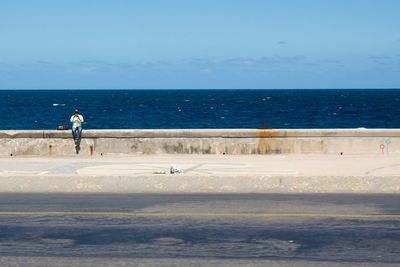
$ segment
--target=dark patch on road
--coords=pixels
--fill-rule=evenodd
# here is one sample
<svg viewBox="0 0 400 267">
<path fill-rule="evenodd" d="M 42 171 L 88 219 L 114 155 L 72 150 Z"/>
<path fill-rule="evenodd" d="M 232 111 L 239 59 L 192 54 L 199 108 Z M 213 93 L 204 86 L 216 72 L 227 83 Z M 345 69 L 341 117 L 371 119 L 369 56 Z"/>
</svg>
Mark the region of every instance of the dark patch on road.
<svg viewBox="0 0 400 267">
<path fill-rule="evenodd" d="M 225 212 L 236 212 L 238 203 L 257 203 L 267 210 L 273 203 L 282 202 L 282 214 L 287 206 L 292 208 L 300 203 L 307 203 L 309 207 L 325 205 L 330 209 L 334 209 L 337 204 L 354 210 L 354 205 L 373 207 L 382 214 L 399 214 L 400 195 L 266 195 L 260 194 L 230 195 L 155 195 L 135 194 L 131 195 L 83 194 L 64 195 L 14 194 L 0 194 L 0 211 L 134 211 L 154 206 L 158 207 L 176 203 L 182 205 L 186 203 L 196 212 L 196 208 L 206 206 L 215 212 L 215 216 L 170 216 L 166 217 L 142 215 L 136 216 L 56 215 L 0 215 L 0 256 L 81 257 L 97 258 L 102 257 L 129 258 L 162 258 L 185 259 L 189 258 L 220 259 L 261 259 L 366 262 L 400 263 L 400 220 L 376 217 L 368 219 L 301 217 L 271 218 L 242 217 L 217 217 L 222 204 Z M 192 203 L 208 204 L 197 206 Z"/>
<path fill-rule="evenodd" d="M 347 261 L 359 261 L 400 262 L 400 220 L 323 220 L 313 219 L 249 220 L 174 218 L 108 218 L 98 217 L 82 218 L 78 216 L 67 218 L 58 216 L 49 218 L 14 217 L 10 216 L 0 222 L 0 256 L 69 256 L 94 257 L 183 258 L 194 257 L 244 259 L 266 259 L 270 258 Z"/>
</svg>

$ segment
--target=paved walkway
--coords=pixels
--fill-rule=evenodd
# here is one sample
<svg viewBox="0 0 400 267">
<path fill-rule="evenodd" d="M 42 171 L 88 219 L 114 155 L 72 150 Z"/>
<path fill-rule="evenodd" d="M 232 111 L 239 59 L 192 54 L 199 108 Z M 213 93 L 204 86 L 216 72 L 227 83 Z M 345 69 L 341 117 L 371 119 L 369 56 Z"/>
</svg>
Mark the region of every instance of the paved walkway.
<svg viewBox="0 0 400 267">
<path fill-rule="evenodd" d="M 0 176 L 20 176 L 31 175 L 44 176 L 48 175 L 105 176 L 153 176 L 163 174 L 169 175 L 171 166 L 178 169 L 184 174 L 192 176 L 252 176 L 256 175 L 269 176 L 375 176 L 395 176 L 400 175 L 400 156 L 347 156 L 325 155 L 231 155 L 157 155 L 151 156 L 145 155 L 143 156 L 109 156 L 88 158 L 78 157 L 6 157 L 0 158 Z"/>
<path fill-rule="evenodd" d="M 0 158 L 0 192 L 87 192 L 231 192 L 388 192 L 395 193 L 400 192 L 400 155 L 380 156 L 297 155 L 149 155 L 137 156 L 71 157 L 8 157 Z M 170 174 L 171 167 L 181 172 L 176 174 Z"/>
</svg>

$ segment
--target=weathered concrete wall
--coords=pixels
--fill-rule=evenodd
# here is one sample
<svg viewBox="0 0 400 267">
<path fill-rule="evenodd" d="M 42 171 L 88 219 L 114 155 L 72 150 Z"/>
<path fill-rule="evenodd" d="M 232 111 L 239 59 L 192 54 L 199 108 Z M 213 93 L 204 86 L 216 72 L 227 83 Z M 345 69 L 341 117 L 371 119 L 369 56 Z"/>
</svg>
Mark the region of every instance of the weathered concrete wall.
<svg viewBox="0 0 400 267">
<path fill-rule="evenodd" d="M 277 154 L 387 154 L 400 154 L 400 129 L 252 129 L 195 129 L 163 130 L 158 130 L 84 130 L 81 145 L 80 155 L 131 154 Z M 40 155 L 44 156 L 59 155 L 76 155 L 75 146 L 70 131 L 0 131 L 0 156 L 29 155 Z"/>
</svg>

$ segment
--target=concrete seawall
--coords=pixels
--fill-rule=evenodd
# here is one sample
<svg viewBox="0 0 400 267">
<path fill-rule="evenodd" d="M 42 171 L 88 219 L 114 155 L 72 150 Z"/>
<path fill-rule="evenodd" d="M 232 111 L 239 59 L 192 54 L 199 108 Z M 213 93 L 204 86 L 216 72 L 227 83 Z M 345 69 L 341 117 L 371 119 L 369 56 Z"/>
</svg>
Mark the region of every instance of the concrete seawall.
<svg viewBox="0 0 400 267">
<path fill-rule="evenodd" d="M 394 129 L 198 129 L 160 130 L 84 130 L 80 153 L 76 154 L 75 145 L 70 131 L 0 131 L 0 192 L 71 192 L 134 193 L 244 193 L 327 193 L 400 193 L 400 129 Z M 170 174 L 171 166 L 177 166 L 182 172 L 178 174 Z"/>
<path fill-rule="evenodd" d="M 129 155 L 152 154 L 224 154 L 228 155 L 253 154 L 328 154 L 363 155 L 400 154 L 400 129 L 184 129 L 168 130 L 158 129 L 156 130 L 84 130 L 81 145 L 80 155 L 89 156 L 115 154 Z M 17 131 L 0 131 L 0 156 L 64 156 L 76 154 L 75 145 L 70 131 L 36 130 L 25 130 Z"/>
</svg>

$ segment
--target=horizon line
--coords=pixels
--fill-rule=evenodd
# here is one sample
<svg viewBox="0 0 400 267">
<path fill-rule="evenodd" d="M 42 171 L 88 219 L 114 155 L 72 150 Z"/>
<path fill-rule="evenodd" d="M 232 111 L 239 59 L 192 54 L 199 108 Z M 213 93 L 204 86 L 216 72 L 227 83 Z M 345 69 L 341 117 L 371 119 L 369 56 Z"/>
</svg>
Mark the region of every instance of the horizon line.
<svg viewBox="0 0 400 267">
<path fill-rule="evenodd" d="M 347 88 L 341 87 L 343 88 L 0 88 L 0 91 L 14 91 L 19 90 L 23 91 L 36 90 L 54 90 L 52 91 L 61 90 L 400 90 L 400 87 L 386 87 L 378 88 L 380 87 L 358 88 Z"/>
</svg>

